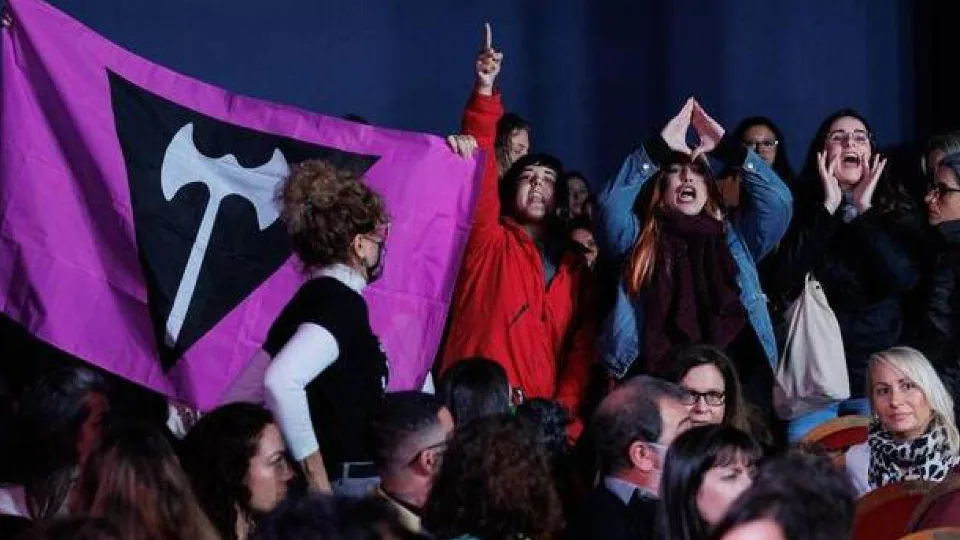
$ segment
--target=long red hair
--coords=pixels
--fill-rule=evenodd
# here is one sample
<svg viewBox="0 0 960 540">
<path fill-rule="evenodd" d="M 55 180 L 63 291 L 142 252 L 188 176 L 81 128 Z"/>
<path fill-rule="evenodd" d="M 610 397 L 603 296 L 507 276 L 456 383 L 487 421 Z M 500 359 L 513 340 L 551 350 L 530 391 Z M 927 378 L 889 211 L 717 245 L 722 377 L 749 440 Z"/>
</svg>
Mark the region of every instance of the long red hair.
<svg viewBox="0 0 960 540">
<path fill-rule="evenodd" d="M 642 206 L 643 213 L 638 215 L 643 219 L 643 226 L 638 239 L 625 263 L 623 272 L 627 290 L 633 296 L 637 296 L 642 289 L 651 279 L 656 269 L 657 248 L 660 232 L 655 210 L 664 205 L 663 195 L 667 182 L 668 173 L 671 166 L 678 163 L 686 167 L 692 162 L 685 156 L 675 155 L 675 160 L 663 165 L 652 182 L 653 186 L 645 203 L 641 205 L 642 197 L 636 206 Z M 707 199 L 701 212 L 706 212 L 710 215 L 722 215 L 722 197 L 711 170 L 704 157 L 700 157 L 697 162 L 702 168 L 705 183 L 707 187 Z"/>
</svg>

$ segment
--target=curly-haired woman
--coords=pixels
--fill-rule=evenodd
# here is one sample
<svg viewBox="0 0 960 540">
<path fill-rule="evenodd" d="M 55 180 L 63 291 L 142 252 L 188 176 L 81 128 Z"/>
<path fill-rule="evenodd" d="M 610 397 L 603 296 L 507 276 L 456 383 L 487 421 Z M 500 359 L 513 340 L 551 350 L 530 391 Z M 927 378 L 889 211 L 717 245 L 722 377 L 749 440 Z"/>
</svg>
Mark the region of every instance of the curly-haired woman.
<svg viewBox="0 0 960 540">
<path fill-rule="evenodd" d="M 181 464 L 204 511 L 218 530 L 223 540 L 247 540 L 260 517 L 272 510 L 286 497 L 289 485 L 294 475 L 287 458 L 282 436 L 269 411 L 258 405 L 243 403 L 236 403 L 220 407 L 201 418 L 181 442 L 180 451 Z"/>
<path fill-rule="evenodd" d="M 444 456 L 444 462 L 424 511 L 424 528 L 440 539 L 473 538 L 483 540 L 550 540 L 558 537 L 563 526 L 561 503 L 551 479 L 550 460 L 545 449 L 527 422 L 509 415 L 497 415 L 476 419 L 463 426 L 455 435 Z"/>
<path fill-rule="evenodd" d="M 343 495 L 363 495 L 377 483 L 367 429 L 373 414 L 382 399 L 388 376 L 387 359 L 370 325 L 367 306 L 361 294 L 366 285 L 380 276 L 384 265 L 384 247 L 387 237 L 387 215 L 382 199 L 353 174 L 323 161 L 312 160 L 299 163 L 291 172 L 281 195 L 282 214 L 295 250 L 311 279 L 304 283 L 273 324 L 262 350 L 272 358 L 264 378 L 266 404 L 275 416 L 294 459 L 301 463 L 312 488 L 322 491 L 334 490 Z"/>
</svg>

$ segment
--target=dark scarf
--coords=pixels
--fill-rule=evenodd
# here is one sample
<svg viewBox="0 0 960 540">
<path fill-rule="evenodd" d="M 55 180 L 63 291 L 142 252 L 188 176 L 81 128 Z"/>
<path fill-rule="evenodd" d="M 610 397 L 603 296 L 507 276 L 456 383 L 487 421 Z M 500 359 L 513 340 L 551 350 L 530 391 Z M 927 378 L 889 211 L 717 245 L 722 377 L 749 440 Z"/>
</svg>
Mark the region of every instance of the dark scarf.
<svg viewBox="0 0 960 540">
<path fill-rule="evenodd" d="M 666 352 L 676 345 L 705 343 L 724 349 L 732 343 L 746 324 L 746 314 L 739 297 L 740 291 L 736 281 L 738 269 L 726 243 L 724 223 L 703 213 L 696 216 L 687 216 L 678 212 L 658 210 L 655 216 L 659 230 L 655 265 L 646 296 L 644 351 L 651 371 L 656 372 L 657 364 Z"/>
<path fill-rule="evenodd" d="M 899 441 L 877 421 L 871 425 L 868 436 L 868 443 L 870 450 L 870 461 L 868 471 L 869 486 L 874 489 L 889 484 L 912 480 L 942 481 L 960 461 L 960 457 L 951 451 L 946 430 L 940 421 L 935 418 L 930 424 L 924 434 L 916 439 L 908 441 Z"/>
</svg>

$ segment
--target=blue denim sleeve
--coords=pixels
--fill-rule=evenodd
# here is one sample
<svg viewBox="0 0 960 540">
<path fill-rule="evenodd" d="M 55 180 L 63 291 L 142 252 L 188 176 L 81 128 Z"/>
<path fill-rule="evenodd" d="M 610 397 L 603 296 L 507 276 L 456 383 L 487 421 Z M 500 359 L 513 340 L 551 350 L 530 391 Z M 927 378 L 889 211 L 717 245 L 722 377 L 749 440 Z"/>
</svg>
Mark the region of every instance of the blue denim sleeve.
<svg viewBox="0 0 960 540">
<path fill-rule="evenodd" d="M 619 260 L 627 254 L 637 240 L 641 225 L 633 210 L 635 200 L 644 186 L 659 168 L 650 157 L 644 147 L 640 147 L 625 160 L 616 176 L 603 188 L 598 197 L 598 213 L 596 227 L 596 239 L 601 250 L 609 255 L 615 260 Z"/>
<path fill-rule="evenodd" d="M 751 254 L 755 261 L 759 261 L 773 250 L 783 237 L 790 223 L 793 209 L 791 192 L 773 169 L 757 154 L 749 149 L 741 166 L 741 184 L 748 198 L 736 222 Z"/>
</svg>

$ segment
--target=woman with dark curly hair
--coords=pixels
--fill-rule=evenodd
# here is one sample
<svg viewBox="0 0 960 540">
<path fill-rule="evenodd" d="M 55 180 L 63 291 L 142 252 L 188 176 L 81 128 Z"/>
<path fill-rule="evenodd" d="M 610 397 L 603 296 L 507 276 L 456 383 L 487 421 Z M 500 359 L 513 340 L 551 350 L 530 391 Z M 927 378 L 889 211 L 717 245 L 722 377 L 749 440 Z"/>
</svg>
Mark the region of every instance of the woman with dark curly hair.
<svg viewBox="0 0 960 540">
<path fill-rule="evenodd" d="M 361 294 L 366 285 L 380 276 L 385 263 L 384 248 L 387 238 L 387 214 L 382 199 L 351 172 L 338 169 L 324 161 L 310 160 L 294 166 L 281 194 L 282 214 L 295 250 L 310 278 L 299 290 L 272 325 L 263 349 L 272 359 L 264 377 L 266 403 L 275 416 L 294 459 L 301 463 L 312 489 L 346 495 L 362 496 L 375 486 L 377 481 L 368 429 L 373 413 L 382 400 L 388 377 L 388 363 L 381 344 L 371 328 L 367 306 Z"/>
<path fill-rule="evenodd" d="M 547 540 L 558 538 L 563 526 L 561 504 L 551 479 L 550 460 L 545 449 L 526 421 L 507 415 L 497 415 L 477 419 L 467 424 L 455 434 L 444 457 L 444 462 L 424 511 L 424 528 L 440 539 L 465 537 L 486 540 Z"/>
<path fill-rule="evenodd" d="M 221 407 L 204 416 L 182 441 L 180 448 L 181 465 L 190 478 L 194 491 L 204 510 L 224 540 L 247 540 L 260 517 L 272 510 L 286 497 L 289 484 L 294 475 L 286 456 L 286 447 L 270 412 L 256 404 L 236 403 Z"/>
</svg>

